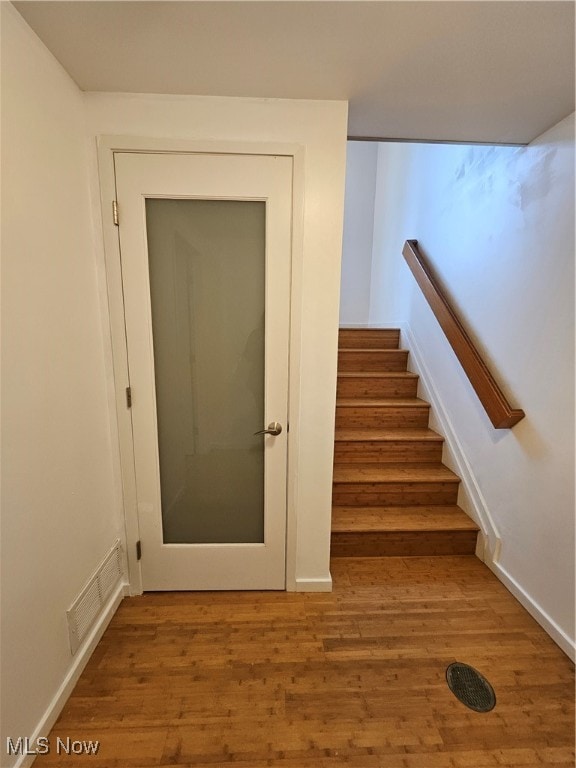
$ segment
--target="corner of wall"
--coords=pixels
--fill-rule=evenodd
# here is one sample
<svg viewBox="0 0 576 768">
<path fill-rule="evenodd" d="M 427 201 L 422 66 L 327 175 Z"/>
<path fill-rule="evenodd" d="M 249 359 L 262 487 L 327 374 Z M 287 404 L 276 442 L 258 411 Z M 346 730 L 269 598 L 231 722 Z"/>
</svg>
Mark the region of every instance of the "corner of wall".
<svg viewBox="0 0 576 768">
<path fill-rule="evenodd" d="M 507 588 L 528 612 L 549 635 L 572 661 L 576 663 L 576 642 L 574 638 L 570 638 L 566 633 L 533 598 L 523 588 L 498 561 L 499 557 L 492 559 L 488 559 L 484 562 L 496 576 Z"/>
</svg>

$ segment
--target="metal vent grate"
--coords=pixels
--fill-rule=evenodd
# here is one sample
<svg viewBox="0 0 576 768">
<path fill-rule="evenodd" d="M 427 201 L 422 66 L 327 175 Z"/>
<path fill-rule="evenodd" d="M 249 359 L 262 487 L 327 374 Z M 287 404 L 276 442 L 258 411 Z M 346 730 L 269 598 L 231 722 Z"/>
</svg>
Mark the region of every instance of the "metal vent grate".
<svg viewBox="0 0 576 768">
<path fill-rule="evenodd" d="M 479 712 L 489 712 L 496 706 L 496 699 L 494 691 L 489 682 L 474 668 L 464 663 L 456 662 L 448 666 L 446 673 L 446 678 L 449 688 L 460 701 L 472 710 Z"/>
<path fill-rule="evenodd" d="M 121 553 L 119 547 L 115 547 L 110 554 L 110 556 L 106 559 L 97 575 L 99 589 L 101 600 L 105 601 L 113 589 L 117 584 L 119 579 L 122 575 Z"/>
<path fill-rule="evenodd" d="M 101 607 L 101 603 L 97 580 L 93 580 L 89 585 L 74 608 L 75 626 L 76 633 L 80 641 L 85 636 L 87 631 L 92 624 L 99 612 Z"/>
<path fill-rule="evenodd" d="M 107 599 L 121 580 L 123 575 L 122 558 L 120 540 L 114 546 L 80 594 L 72 606 L 67 612 L 70 644 L 71 650 L 74 654 L 87 634 L 94 622 L 105 606 Z"/>
</svg>

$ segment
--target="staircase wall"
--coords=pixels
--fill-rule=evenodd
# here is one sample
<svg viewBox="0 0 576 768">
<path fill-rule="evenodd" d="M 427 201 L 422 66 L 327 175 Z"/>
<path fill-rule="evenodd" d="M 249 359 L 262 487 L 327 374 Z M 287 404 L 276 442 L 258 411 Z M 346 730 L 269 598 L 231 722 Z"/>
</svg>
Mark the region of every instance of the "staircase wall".
<svg viewBox="0 0 576 768">
<path fill-rule="evenodd" d="M 366 325 L 369 320 L 373 242 L 374 213 L 378 150 L 378 143 L 349 141 L 347 147 L 346 173 L 341 273 L 340 325 Z"/>
<path fill-rule="evenodd" d="M 399 325 L 408 329 L 425 362 L 429 378 L 443 405 L 443 412 L 501 541 L 501 552 L 491 545 L 487 562 L 569 655 L 574 655 L 574 118 L 570 116 L 526 148 L 404 145 L 380 144 L 376 194 L 370 325 Z M 407 238 L 417 238 L 471 332 L 514 404 L 526 410 L 527 418 L 512 430 L 494 431 L 466 377 L 402 259 L 402 245 Z M 385 175 L 392 169 L 397 176 L 397 186 Z"/>
</svg>

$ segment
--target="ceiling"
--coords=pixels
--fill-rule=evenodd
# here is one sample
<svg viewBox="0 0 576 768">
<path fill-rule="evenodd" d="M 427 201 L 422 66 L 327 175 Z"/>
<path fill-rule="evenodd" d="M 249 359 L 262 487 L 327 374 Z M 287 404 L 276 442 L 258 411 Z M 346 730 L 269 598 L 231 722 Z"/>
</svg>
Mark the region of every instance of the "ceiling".
<svg viewBox="0 0 576 768">
<path fill-rule="evenodd" d="M 350 100 L 349 135 L 356 137 L 501 143 L 527 143 L 574 110 L 574 2 L 539 1 L 469 2 L 425 0 L 421 2 L 306 0 L 245 2 L 237 1 L 126 2 L 79 0 L 60 2 L 27 0 L 12 3 L 81 88 L 86 91 Z"/>
</svg>

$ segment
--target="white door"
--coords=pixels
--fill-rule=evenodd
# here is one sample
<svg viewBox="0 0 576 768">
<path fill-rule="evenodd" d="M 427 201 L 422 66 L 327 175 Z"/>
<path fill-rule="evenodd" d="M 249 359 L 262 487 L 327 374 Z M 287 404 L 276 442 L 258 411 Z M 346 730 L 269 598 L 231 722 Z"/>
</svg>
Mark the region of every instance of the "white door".
<svg viewBox="0 0 576 768">
<path fill-rule="evenodd" d="M 131 400 L 143 590 L 285 589 L 285 568 L 288 374 L 292 193 L 292 158 L 281 156 L 115 153 L 115 166 Z M 269 434 L 253 434 L 269 428 Z"/>
</svg>

